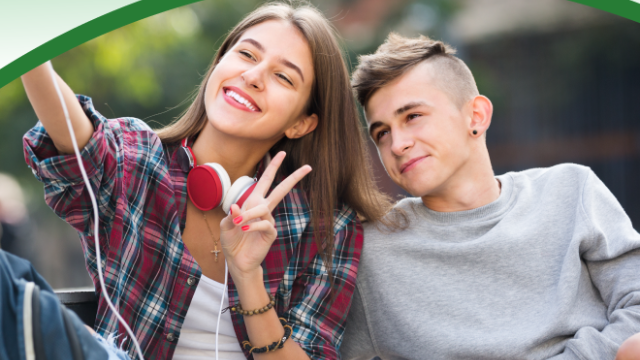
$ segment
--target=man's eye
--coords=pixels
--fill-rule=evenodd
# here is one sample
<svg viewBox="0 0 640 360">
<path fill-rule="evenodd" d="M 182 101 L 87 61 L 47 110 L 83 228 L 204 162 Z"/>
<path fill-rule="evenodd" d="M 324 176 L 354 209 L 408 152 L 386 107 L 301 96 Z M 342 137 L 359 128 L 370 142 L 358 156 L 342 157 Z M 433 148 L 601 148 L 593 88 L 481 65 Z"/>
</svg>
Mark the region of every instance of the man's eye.
<svg viewBox="0 0 640 360">
<path fill-rule="evenodd" d="M 293 85 L 292 81 L 289 78 L 282 74 L 277 74 L 278 78 L 279 77 L 291 85 Z"/>
<path fill-rule="evenodd" d="M 382 130 L 378 132 L 375 137 L 378 142 L 382 137 L 388 133 L 388 130 Z"/>
<path fill-rule="evenodd" d="M 408 120 L 411 120 L 416 118 L 420 116 L 420 114 L 409 114 L 407 117 Z"/>
</svg>

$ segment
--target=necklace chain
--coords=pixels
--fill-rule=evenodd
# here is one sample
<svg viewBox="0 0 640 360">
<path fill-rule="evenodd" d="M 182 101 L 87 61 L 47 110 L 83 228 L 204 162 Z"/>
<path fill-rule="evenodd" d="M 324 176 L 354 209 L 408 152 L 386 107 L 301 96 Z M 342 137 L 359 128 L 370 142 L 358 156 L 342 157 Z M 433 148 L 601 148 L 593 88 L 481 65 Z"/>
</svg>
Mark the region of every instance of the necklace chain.
<svg viewBox="0 0 640 360">
<path fill-rule="evenodd" d="M 214 250 L 210 250 L 212 251 L 210 252 L 215 254 L 215 262 L 218 262 L 218 256 L 221 251 L 217 249 L 218 240 L 214 238 L 213 232 L 206 217 L 206 213 L 203 211 L 202 213 L 207 227 L 212 238 L 214 243 Z"/>
</svg>

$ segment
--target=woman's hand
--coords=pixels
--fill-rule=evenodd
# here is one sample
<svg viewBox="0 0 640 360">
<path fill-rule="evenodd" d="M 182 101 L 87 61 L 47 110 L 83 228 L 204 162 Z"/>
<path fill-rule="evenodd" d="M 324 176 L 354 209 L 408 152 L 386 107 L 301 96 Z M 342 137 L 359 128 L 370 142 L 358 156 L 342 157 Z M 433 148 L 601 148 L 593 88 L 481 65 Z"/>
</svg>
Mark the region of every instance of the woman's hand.
<svg viewBox="0 0 640 360">
<path fill-rule="evenodd" d="M 285 156 L 285 152 L 279 152 L 272 160 L 241 209 L 236 204 L 232 205 L 229 215 L 222 220 L 220 226 L 220 239 L 223 252 L 227 261 L 230 273 L 235 281 L 239 281 L 243 278 L 255 278 L 258 272 L 261 279 L 262 271 L 261 265 L 277 235 L 274 218 L 271 213 L 276 206 L 291 190 L 299 181 L 311 171 L 311 167 L 307 165 L 301 167 L 279 184 L 267 197 L 267 193 Z"/>
</svg>

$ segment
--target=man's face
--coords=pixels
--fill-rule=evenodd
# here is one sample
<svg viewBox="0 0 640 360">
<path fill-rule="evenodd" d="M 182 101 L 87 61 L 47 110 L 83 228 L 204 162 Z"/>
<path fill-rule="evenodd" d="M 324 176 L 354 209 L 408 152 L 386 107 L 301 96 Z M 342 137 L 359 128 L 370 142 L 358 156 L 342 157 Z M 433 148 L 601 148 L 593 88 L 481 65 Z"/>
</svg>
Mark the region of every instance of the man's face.
<svg viewBox="0 0 640 360">
<path fill-rule="evenodd" d="M 371 136 L 376 144 L 381 159 L 391 179 L 413 196 L 436 196 L 456 185 L 456 176 L 461 174 L 469 160 L 471 152 L 470 124 L 473 111 L 469 101 L 461 110 L 450 97 L 436 86 L 433 74 L 436 70 L 429 62 L 423 62 L 379 90 L 370 99 L 365 110 Z"/>
</svg>

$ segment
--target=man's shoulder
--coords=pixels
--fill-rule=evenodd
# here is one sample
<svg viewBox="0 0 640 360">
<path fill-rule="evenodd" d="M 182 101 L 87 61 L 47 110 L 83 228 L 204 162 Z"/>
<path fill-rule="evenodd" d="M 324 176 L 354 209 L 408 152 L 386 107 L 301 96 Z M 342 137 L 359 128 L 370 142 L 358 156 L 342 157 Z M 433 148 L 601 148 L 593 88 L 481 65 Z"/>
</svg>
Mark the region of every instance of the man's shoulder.
<svg viewBox="0 0 640 360">
<path fill-rule="evenodd" d="M 513 190 L 518 203 L 537 207 L 542 206 L 551 206 L 555 208 L 570 208 L 576 205 L 580 201 L 586 183 L 593 172 L 589 167 L 581 165 L 569 163 L 565 163 L 545 168 L 535 168 L 517 172 L 509 172 L 497 178 L 505 181 L 508 176 L 513 182 Z"/>
<path fill-rule="evenodd" d="M 407 211 L 414 211 L 412 210 L 416 207 L 415 206 L 423 205 L 422 199 L 419 197 L 407 197 L 398 201 L 393 207 L 394 211 L 396 209 L 401 209 Z"/>
<path fill-rule="evenodd" d="M 533 168 L 516 172 L 509 172 L 501 176 L 510 176 L 517 182 L 541 182 L 546 183 L 550 181 L 555 181 L 559 185 L 565 183 L 571 183 L 575 185 L 582 180 L 589 176 L 592 171 L 589 167 L 582 165 L 571 163 L 565 163 L 547 167 Z"/>
<path fill-rule="evenodd" d="M 391 223 L 400 222 L 408 224 L 400 230 L 394 230 L 388 229 L 380 222 L 364 222 L 363 225 L 365 240 L 372 238 L 387 238 L 391 233 L 399 231 L 405 230 L 413 223 L 409 220 L 415 216 L 416 207 L 423 206 L 422 199 L 418 197 L 407 197 L 398 201 L 389 212 L 384 219 Z"/>
</svg>

